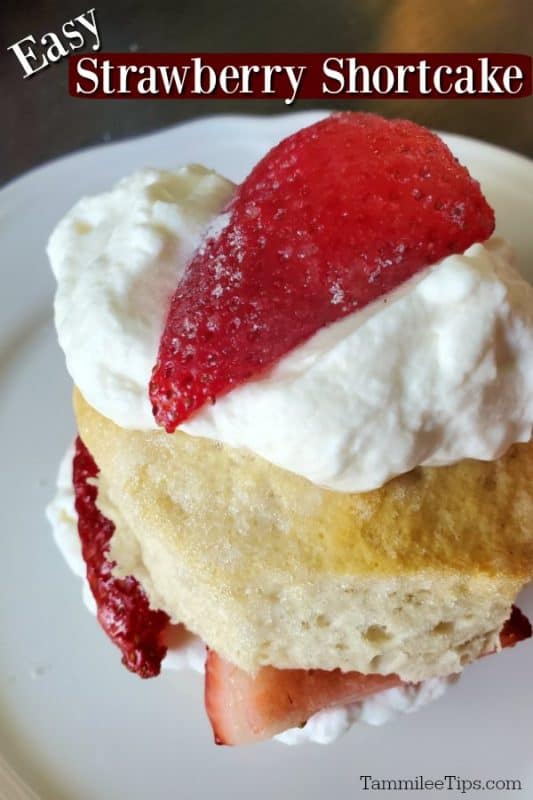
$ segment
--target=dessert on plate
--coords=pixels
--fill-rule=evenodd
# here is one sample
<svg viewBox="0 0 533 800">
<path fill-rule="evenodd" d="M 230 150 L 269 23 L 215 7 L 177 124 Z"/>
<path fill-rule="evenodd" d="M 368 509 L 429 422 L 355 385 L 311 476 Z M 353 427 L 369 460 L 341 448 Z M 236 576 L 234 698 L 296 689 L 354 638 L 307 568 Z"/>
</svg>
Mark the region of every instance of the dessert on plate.
<svg viewBox="0 0 533 800">
<path fill-rule="evenodd" d="M 122 653 L 124 665 L 145 678 L 157 675 L 162 665 L 205 667 L 205 704 L 217 743 L 237 744 L 266 739 L 330 741 L 357 719 L 376 724 L 439 697 L 468 663 L 529 637 L 532 629 L 513 601 L 533 575 L 533 288 L 518 274 L 509 244 L 494 235 L 494 215 L 479 187 L 438 136 L 410 122 L 345 111 L 299 131 L 270 150 L 239 187 L 204 166 L 139 171 L 103 194 L 81 200 L 56 227 L 47 249 L 57 281 L 55 309 L 57 332 L 74 384 L 74 406 L 79 435 L 64 464 L 57 503 L 50 508 L 58 542 L 79 574 L 85 572 L 99 622 Z"/>
</svg>

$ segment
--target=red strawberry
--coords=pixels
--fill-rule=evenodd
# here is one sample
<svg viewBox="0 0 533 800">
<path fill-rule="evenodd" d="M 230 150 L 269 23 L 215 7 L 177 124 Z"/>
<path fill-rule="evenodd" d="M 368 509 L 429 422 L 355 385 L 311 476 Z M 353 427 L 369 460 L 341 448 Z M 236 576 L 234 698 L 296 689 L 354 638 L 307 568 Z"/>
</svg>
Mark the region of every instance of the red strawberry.
<svg viewBox="0 0 533 800">
<path fill-rule="evenodd" d="M 494 217 L 477 184 L 436 135 L 408 121 L 392 121 L 368 114 L 346 112 L 336 114 L 285 139 L 261 160 L 238 190 L 228 209 L 228 224 L 218 233 L 207 239 L 197 251 L 173 297 L 150 386 L 155 419 L 170 433 L 195 410 L 273 365 L 284 355 L 323 327 L 368 304 L 432 263 L 487 238 L 494 229 Z"/>
<path fill-rule="evenodd" d="M 217 744 L 245 744 L 267 739 L 289 728 L 299 726 L 315 713 L 325 708 L 349 704 L 391 687 L 403 685 L 398 675 L 368 675 L 356 672 L 344 673 L 340 671 L 278 669 L 264 666 L 254 677 L 226 661 L 213 651 L 209 651 L 206 664 L 205 704 Z M 512 647 L 518 642 L 531 636 L 531 626 L 528 619 L 514 606 L 512 615 L 503 627 L 500 637 L 501 647 Z"/>
<path fill-rule="evenodd" d="M 160 641 L 170 619 L 164 612 L 151 610 L 143 589 L 134 577 L 116 578 L 111 574 L 115 563 L 108 559 L 109 543 L 114 531 L 114 524 L 100 512 L 96 505 L 97 489 L 91 481 L 96 477 L 99 471 L 91 455 L 78 436 L 73 464 L 73 479 L 75 491 L 75 504 L 78 517 L 78 529 L 82 547 L 82 554 L 87 566 L 87 578 L 96 601 L 98 620 L 110 639 L 119 647 L 123 654 L 122 663 L 130 670 L 144 678 L 159 675 L 161 662 L 166 653 L 166 648 Z"/>
<path fill-rule="evenodd" d="M 206 710 L 212 726 L 217 744 L 244 744 L 267 739 L 289 728 L 299 726 L 315 713 L 324 708 L 353 703 L 379 691 L 402 684 L 398 675 L 367 675 L 357 672 L 343 673 L 339 670 L 329 671 L 319 670 L 277 669 L 273 667 L 263 667 L 254 677 L 226 661 L 213 651 L 209 651 L 206 663 L 205 698 Z"/>
<path fill-rule="evenodd" d="M 527 617 L 515 606 L 513 606 L 510 618 L 507 620 L 500 633 L 500 643 L 502 648 L 513 647 L 518 643 L 532 636 L 532 627 Z"/>
</svg>

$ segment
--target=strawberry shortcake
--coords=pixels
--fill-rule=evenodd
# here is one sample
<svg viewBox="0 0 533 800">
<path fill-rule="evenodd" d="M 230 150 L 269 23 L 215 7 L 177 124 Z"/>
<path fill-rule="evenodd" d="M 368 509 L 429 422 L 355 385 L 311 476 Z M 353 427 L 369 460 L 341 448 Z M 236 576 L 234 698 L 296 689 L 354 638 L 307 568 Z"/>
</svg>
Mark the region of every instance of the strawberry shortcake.
<svg viewBox="0 0 533 800">
<path fill-rule="evenodd" d="M 533 288 L 519 275 L 509 244 L 494 235 L 495 217 L 479 186 L 438 136 L 410 122 L 344 111 L 301 130 L 273 147 L 239 186 L 203 166 L 191 165 L 173 170 L 142 169 L 102 195 L 81 199 L 57 226 L 47 248 L 57 283 L 55 314 L 58 336 L 73 382 L 78 435 L 61 492 L 76 500 L 70 514 L 57 503 L 50 512 L 65 550 L 64 520 L 76 525 L 78 550 L 100 625 L 121 652 L 124 665 L 142 677 L 156 676 L 177 651 L 194 643 L 197 664 L 205 669 L 205 704 L 217 743 L 240 744 L 269 738 L 329 740 L 319 725 L 345 730 L 353 720 L 384 721 L 387 707 L 410 711 L 437 696 L 472 661 L 531 636 L 531 626 L 514 604 L 517 593 L 533 576 Z"/>
</svg>

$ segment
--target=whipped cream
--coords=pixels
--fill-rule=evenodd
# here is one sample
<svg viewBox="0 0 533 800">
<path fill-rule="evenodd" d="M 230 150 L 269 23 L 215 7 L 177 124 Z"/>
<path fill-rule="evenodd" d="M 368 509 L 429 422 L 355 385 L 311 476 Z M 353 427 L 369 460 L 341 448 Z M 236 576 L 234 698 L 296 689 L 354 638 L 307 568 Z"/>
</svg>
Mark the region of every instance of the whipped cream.
<svg viewBox="0 0 533 800">
<path fill-rule="evenodd" d="M 168 309 L 168 302 L 186 265 L 197 246 L 205 227 L 233 195 L 234 184 L 197 164 L 173 171 L 142 170 L 120 182 L 110 192 L 80 200 L 55 229 L 47 247 L 57 286 L 55 301 L 55 320 L 60 344 L 64 351 L 69 372 L 89 403 L 122 427 L 144 429 L 155 427 L 148 396 L 148 387 Z M 109 399 L 102 406 L 102 395 Z"/>
<path fill-rule="evenodd" d="M 324 710 L 312 716 L 302 728 L 288 729 L 273 738 L 289 746 L 309 742 L 328 744 L 339 738 L 357 722 L 378 726 L 394 720 L 403 713 L 411 713 L 440 698 L 451 683 L 457 681 L 457 675 L 446 678 L 433 678 L 414 686 L 397 687 L 383 691 L 358 703 Z M 96 605 L 86 578 L 86 566 L 81 553 L 81 546 L 77 528 L 77 517 L 74 504 L 74 492 L 72 480 L 72 462 L 75 448 L 72 444 L 67 450 L 58 470 L 56 494 L 45 511 L 52 528 L 54 539 L 64 559 L 74 574 L 81 578 L 84 604 L 92 614 L 96 614 Z M 188 669 L 203 674 L 205 666 L 205 644 L 199 637 L 189 632 L 181 625 L 169 625 L 164 639 L 168 649 L 162 664 L 162 669 L 178 671 Z"/>
<path fill-rule="evenodd" d="M 287 745 L 295 745 L 310 742 L 322 744 L 330 744 L 339 738 L 358 722 L 373 726 L 380 726 L 393 721 L 403 714 L 414 713 L 426 705 L 441 698 L 449 686 L 457 680 L 456 675 L 445 678 L 432 678 L 415 685 L 392 688 L 378 693 L 360 702 L 349 705 L 322 710 L 311 717 L 303 727 L 289 729 L 273 738 Z"/>
<path fill-rule="evenodd" d="M 509 248 L 502 240 L 493 239 L 443 260 L 372 305 L 325 328 L 285 356 L 268 373 L 239 386 L 212 405 L 205 406 L 180 427 L 188 433 L 248 449 L 271 462 L 323 486 L 340 491 L 368 491 L 379 487 L 390 479 L 419 465 L 442 466 L 467 458 L 490 460 L 500 457 L 512 443 L 531 439 L 533 420 L 533 289 L 514 269 Z M 55 307 L 58 335 L 72 377 L 91 406 L 124 428 L 155 429 L 148 396 L 148 386 L 170 298 L 195 247 L 227 223 L 227 215 L 218 215 L 232 194 L 232 183 L 202 167 L 188 167 L 173 171 L 143 170 L 120 182 L 111 192 L 80 201 L 56 227 L 47 249 L 58 284 Z"/>
</svg>

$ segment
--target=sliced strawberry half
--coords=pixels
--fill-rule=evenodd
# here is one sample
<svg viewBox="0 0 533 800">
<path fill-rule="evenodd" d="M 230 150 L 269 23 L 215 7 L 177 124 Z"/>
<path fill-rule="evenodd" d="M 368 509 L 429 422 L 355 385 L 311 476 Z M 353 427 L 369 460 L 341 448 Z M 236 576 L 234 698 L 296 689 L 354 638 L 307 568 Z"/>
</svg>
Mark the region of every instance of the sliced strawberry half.
<svg viewBox="0 0 533 800">
<path fill-rule="evenodd" d="M 114 562 L 108 558 L 110 541 L 114 531 L 114 524 L 100 512 L 96 504 L 97 492 L 94 480 L 99 471 L 89 451 L 78 436 L 76 443 L 73 465 L 73 480 L 75 492 L 75 505 L 78 518 L 78 528 L 82 549 L 82 555 L 87 565 L 87 578 L 97 606 L 97 618 L 107 635 L 122 652 L 122 663 L 131 671 L 144 678 L 159 675 L 162 660 L 166 653 L 166 648 L 161 641 L 170 619 L 164 612 L 150 609 L 148 599 L 140 584 L 134 577 L 118 578 L 113 576 Z"/>
<path fill-rule="evenodd" d="M 255 677 L 221 658 L 216 652 L 209 650 L 206 663 L 205 704 L 217 744 L 243 744 L 270 738 L 284 730 L 302 725 L 312 715 L 324 708 L 352 703 L 385 689 L 400 685 L 402 680 L 396 675 L 366 675 L 356 672 L 342 673 L 339 669 L 332 671 L 287 669 L 283 670 L 268 666 L 260 669 Z"/>
<path fill-rule="evenodd" d="M 532 627 L 528 618 L 515 606 L 513 606 L 511 615 L 504 625 L 500 633 L 500 643 L 502 648 L 514 647 L 518 643 L 532 636 Z"/>
<path fill-rule="evenodd" d="M 487 239 L 494 229 L 494 215 L 479 187 L 438 136 L 413 123 L 360 113 L 338 113 L 285 139 L 262 159 L 239 188 L 227 211 L 228 222 L 217 234 L 207 238 L 191 260 L 172 300 L 149 388 L 155 419 L 170 432 L 200 407 L 264 371 L 322 327 L 357 310 L 390 291 L 422 269 L 451 254 L 464 252 L 471 244 Z"/>
<path fill-rule="evenodd" d="M 260 669 L 256 676 L 252 676 L 221 658 L 216 652 L 209 650 L 206 664 L 205 695 L 206 710 L 212 726 L 216 743 L 230 745 L 251 743 L 269 738 L 285 730 L 302 725 L 310 717 L 322 709 L 354 703 L 383 690 L 405 684 L 397 675 L 369 675 L 356 672 L 286 669 L 267 667 Z M 532 635 L 529 620 L 514 606 L 512 615 L 503 628 L 500 637 L 501 647 L 510 647 Z"/>
</svg>

